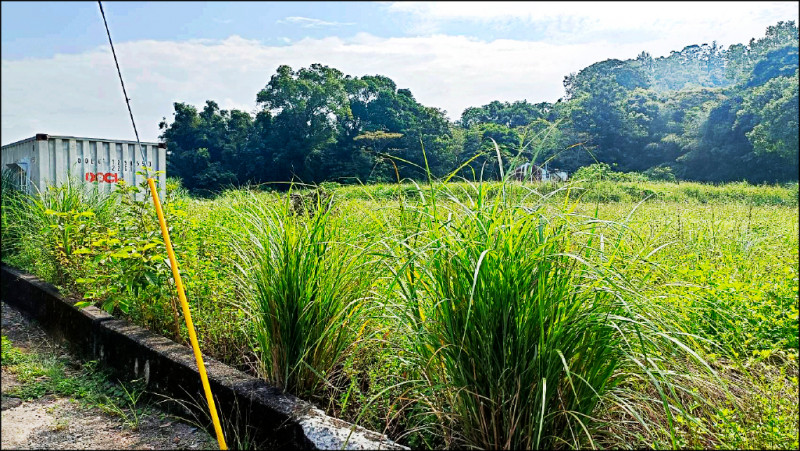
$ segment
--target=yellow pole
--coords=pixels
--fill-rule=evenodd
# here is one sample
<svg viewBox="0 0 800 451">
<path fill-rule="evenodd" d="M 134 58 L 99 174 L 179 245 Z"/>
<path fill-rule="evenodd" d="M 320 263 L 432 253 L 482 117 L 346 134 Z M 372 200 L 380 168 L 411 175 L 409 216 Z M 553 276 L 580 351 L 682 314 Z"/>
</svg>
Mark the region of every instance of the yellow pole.
<svg viewBox="0 0 800 451">
<path fill-rule="evenodd" d="M 170 262 L 182 309 L 188 330 L 189 336 L 205 393 L 220 449 L 227 450 L 227 448 L 215 406 L 203 361 L 196 336 L 178 267 L 177 261 L 175 257 L 154 180 L 152 177 L 147 180 L 152 195 L 163 237 Z"/>
</svg>

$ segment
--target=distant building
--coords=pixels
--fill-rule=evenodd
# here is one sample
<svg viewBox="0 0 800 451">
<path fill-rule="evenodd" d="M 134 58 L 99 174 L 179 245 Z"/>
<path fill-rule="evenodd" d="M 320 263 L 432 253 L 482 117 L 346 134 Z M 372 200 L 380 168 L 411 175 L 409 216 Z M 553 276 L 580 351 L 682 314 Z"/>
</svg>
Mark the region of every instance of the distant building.
<svg viewBox="0 0 800 451">
<path fill-rule="evenodd" d="M 512 180 L 525 181 L 550 181 L 559 182 L 567 181 L 568 177 L 567 172 L 556 169 L 548 170 L 547 165 L 543 166 L 538 166 L 531 163 L 526 163 L 514 169 L 510 176 Z"/>
</svg>

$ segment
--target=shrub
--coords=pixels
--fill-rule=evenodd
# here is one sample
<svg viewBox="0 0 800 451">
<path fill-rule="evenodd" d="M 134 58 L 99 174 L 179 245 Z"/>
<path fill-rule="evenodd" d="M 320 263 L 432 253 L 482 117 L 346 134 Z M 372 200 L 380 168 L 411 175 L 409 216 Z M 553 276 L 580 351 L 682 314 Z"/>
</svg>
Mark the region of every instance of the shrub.
<svg viewBox="0 0 800 451">
<path fill-rule="evenodd" d="M 676 181 L 676 177 L 673 170 L 670 166 L 655 166 L 650 168 L 642 174 L 650 180 L 674 182 Z"/>
<path fill-rule="evenodd" d="M 365 249 L 354 244 L 354 239 L 328 208 L 315 208 L 310 216 L 292 214 L 288 196 L 280 203 L 265 201 L 251 194 L 247 202 L 238 204 L 236 214 L 242 221 L 242 227 L 247 230 L 245 239 L 234 244 L 239 261 L 238 284 L 243 295 L 242 308 L 250 319 L 262 370 L 267 380 L 294 393 L 312 395 L 323 381 L 331 378 L 345 357 L 345 352 L 359 339 L 359 328 L 363 322 L 364 303 L 370 295 L 370 286 L 375 279 L 373 262 L 367 258 Z"/>
<path fill-rule="evenodd" d="M 634 172 L 630 172 L 626 173 L 614 171 L 607 163 L 596 163 L 591 165 L 581 167 L 572 175 L 572 179 L 576 180 L 597 181 L 604 180 L 624 182 L 628 182 L 647 181 L 647 177 L 641 174 Z"/>
<path fill-rule="evenodd" d="M 420 378 L 428 385 L 431 408 L 440 418 L 448 446 L 489 448 L 550 448 L 564 444 L 579 448 L 590 442 L 594 408 L 634 372 L 649 374 L 656 386 L 674 386 L 647 357 L 648 351 L 674 349 L 659 333 L 658 313 L 642 310 L 632 281 L 613 268 L 638 268 L 633 253 L 614 245 L 605 250 L 592 248 L 595 226 L 559 212 L 545 213 L 544 205 L 518 207 L 503 195 L 488 201 L 484 187 L 476 186 L 477 196 L 462 204 L 453 195 L 446 207 L 423 201 L 406 209 L 407 223 L 421 225 L 407 230 L 397 247 L 395 275 L 401 298 L 399 309 L 419 360 Z M 662 392 L 665 409 L 681 409 L 681 402 Z"/>
</svg>

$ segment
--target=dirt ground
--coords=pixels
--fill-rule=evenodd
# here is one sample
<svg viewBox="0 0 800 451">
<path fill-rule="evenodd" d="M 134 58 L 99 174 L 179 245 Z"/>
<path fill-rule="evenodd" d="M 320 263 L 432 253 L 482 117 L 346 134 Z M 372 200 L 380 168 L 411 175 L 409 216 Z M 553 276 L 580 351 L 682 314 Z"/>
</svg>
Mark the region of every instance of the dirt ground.
<svg viewBox="0 0 800 451">
<path fill-rule="evenodd" d="M 2 449 L 217 449 L 216 440 L 205 431 L 183 422 L 151 406 L 135 431 L 119 417 L 110 415 L 97 408 L 91 408 L 68 398 L 49 395 L 27 402 L 20 399 L 6 396 L 7 392 L 19 383 L 14 375 L 2 367 L 2 414 L 1 421 Z M 42 354 L 46 353 L 69 359 L 77 364 L 77 358 L 45 334 L 41 328 L 12 307 L 2 302 L 2 334 L 7 336 L 15 347 Z"/>
</svg>

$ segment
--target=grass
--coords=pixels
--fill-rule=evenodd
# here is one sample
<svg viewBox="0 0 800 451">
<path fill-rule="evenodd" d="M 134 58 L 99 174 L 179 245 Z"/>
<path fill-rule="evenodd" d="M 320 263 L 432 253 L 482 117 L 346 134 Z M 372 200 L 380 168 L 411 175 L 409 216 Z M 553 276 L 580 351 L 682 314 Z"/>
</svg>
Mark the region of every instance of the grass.
<svg viewBox="0 0 800 451">
<path fill-rule="evenodd" d="M 253 430 L 253 426 L 249 425 L 248 417 L 250 413 L 241 411 L 237 401 L 232 412 L 218 412 L 220 423 L 225 441 L 229 449 L 245 450 L 270 448 L 273 443 L 268 442 L 259 442 L 257 432 Z M 181 412 L 180 419 L 198 428 L 209 431 L 213 430 L 213 423 L 207 405 L 207 401 L 201 396 L 186 392 L 184 398 L 180 399 L 156 394 L 160 399 L 157 404 L 165 406 L 172 410 Z"/>
<path fill-rule="evenodd" d="M 452 207 L 440 212 L 434 203 L 408 214 L 421 218 L 416 227 L 400 238 L 399 269 L 394 274 L 399 286 L 400 320 L 411 329 L 422 375 L 432 391 L 439 390 L 444 396 L 433 397 L 433 409 L 453 422 L 456 434 L 447 433 L 447 445 L 487 448 L 551 448 L 562 439 L 579 447 L 586 423 L 600 397 L 617 382 L 613 376 L 620 360 L 618 336 L 610 318 L 622 314 L 622 305 L 615 302 L 613 295 L 591 284 L 596 281 L 582 259 L 572 254 L 569 226 L 564 218 L 536 214 L 537 206 L 525 208 L 486 202 L 486 191 L 480 191 L 466 204 L 452 198 Z M 403 257 L 406 250 L 413 256 L 409 260 Z M 425 242 L 411 244 L 408 239 Z"/>
<path fill-rule="evenodd" d="M 45 275 L 67 289 L 74 288 L 74 277 L 69 274 L 77 257 L 75 253 L 90 238 L 85 229 L 89 222 L 104 222 L 112 212 L 111 198 L 93 189 L 84 189 L 82 182 L 73 177 L 68 177 L 61 186 L 52 186 L 34 196 L 21 196 L 8 184 L 7 175 L 3 175 L 4 187 L 2 204 L 3 216 L 2 238 L 4 243 L 3 256 L 13 255 L 28 266 L 35 267 L 37 273 Z"/>
<path fill-rule="evenodd" d="M 96 407 L 111 415 L 120 417 L 125 425 L 134 431 L 138 429 L 143 415 L 147 414 L 147 409 L 138 401 L 144 390 L 134 381 L 127 384 L 110 382 L 109 374 L 98 369 L 96 360 L 81 363 L 78 369 L 72 368 L 67 360 L 47 351 L 23 351 L 16 347 L 4 334 L 2 340 L 2 364 L 6 370 L 15 375 L 19 384 L 4 394 L 28 401 L 40 398 L 47 395 L 55 395 L 74 399 L 89 407 Z"/>
<path fill-rule="evenodd" d="M 375 275 L 375 263 L 368 258 L 366 250 L 349 240 L 343 222 L 321 204 L 307 218 L 291 213 L 290 202 L 266 202 L 251 193 L 235 210 L 235 215 L 242 223 L 245 239 L 236 246 L 238 285 L 243 292 L 241 308 L 251 322 L 253 335 L 263 374 L 267 380 L 294 393 L 313 396 L 321 382 L 330 385 L 343 361 L 345 354 L 361 337 L 364 306 L 370 296 L 369 290 Z"/>
<path fill-rule="evenodd" d="M 296 213 L 287 196 L 250 190 L 230 191 L 208 201 L 170 193 L 165 207 L 202 351 L 316 402 L 332 414 L 382 432 L 412 447 L 510 447 L 797 448 L 798 262 L 797 186 L 705 185 L 690 183 L 596 181 L 571 185 L 431 181 L 429 185 L 402 184 L 328 188 L 328 203 Z M 46 192 L 55 199 L 27 203 L 3 193 L 3 261 L 33 272 L 141 324 L 175 339 L 186 340 L 186 330 L 173 316 L 173 293 L 148 204 L 124 203 L 117 194 L 79 208 L 65 200 L 81 194 Z M 76 280 L 102 280 L 109 288 L 101 293 Z M 312 204 L 325 198 L 300 191 Z M 70 260 L 57 259 L 70 244 Z M 106 219 L 100 226 L 84 211 Z"/>
<path fill-rule="evenodd" d="M 741 204 L 757 206 L 786 206 L 790 207 L 798 205 L 798 187 L 796 183 L 779 186 L 768 185 L 758 186 L 741 182 L 716 185 L 691 182 L 624 181 L 594 180 L 579 182 L 582 192 L 582 201 L 589 203 L 634 203 L 644 200 L 648 202 L 675 202 L 692 204 Z M 401 196 L 414 197 L 418 188 L 412 183 L 402 184 L 377 184 L 366 186 L 344 186 L 336 189 L 337 197 L 348 199 L 371 200 L 398 200 Z M 537 191 L 544 195 L 556 192 L 555 197 L 562 201 L 566 192 L 558 191 L 559 184 L 545 182 L 537 185 Z M 450 182 L 452 194 L 464 201 L 463 196 L 471 182 Z M 483 182 L 489 198 L 493 198 L 504 186 L 501 182 Z M 506 190 L 525 185 L 517 182 L 505 182 Z M 446 197 L 446 193 L 438 192 L 435 194 Z"/>
</svg>

